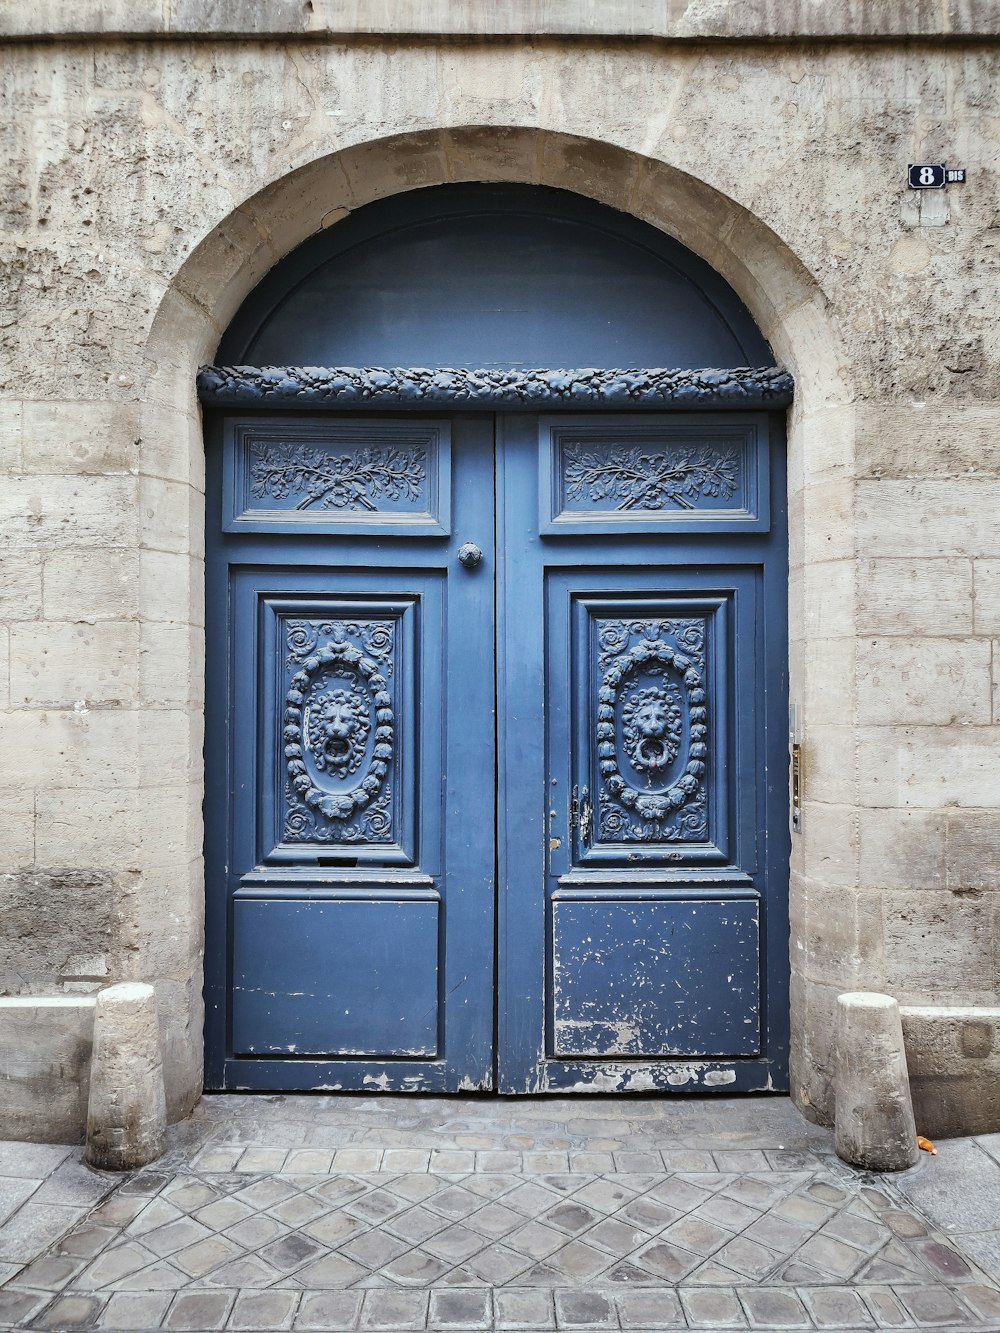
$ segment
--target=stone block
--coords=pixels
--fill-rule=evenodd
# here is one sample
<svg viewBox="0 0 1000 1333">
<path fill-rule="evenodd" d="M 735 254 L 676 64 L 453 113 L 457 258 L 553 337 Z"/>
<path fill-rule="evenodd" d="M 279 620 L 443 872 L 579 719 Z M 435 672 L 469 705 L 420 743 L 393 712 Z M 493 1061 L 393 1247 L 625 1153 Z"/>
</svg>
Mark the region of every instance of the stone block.
<svg viewBox="0 0 1000 1333">
<path fill-rule="evenodd" d="M 0 1119 L 0 1137 L 35 1142 L 81 1142 L 85 1126 L 89 1070 L 95 1002 L 93 996 L 0 996 L 0 1101 L 4 1110 Z"/>
<path fill-rule="evenodd" d="M 0 935 L 0 990 L 13 995 L 59 988 L 67 961 L 76 955 L 106 956 L 114 953 L 120 937 L 120 922 L 117 909 L 118 885 L 115 878 L 104 866 L 80 867 L 78 863 L 65 868 L 46 869 L 30 866 L 0 876 L 0 919 L 5 927 Z"/>
<path fill-rule="evenodd" d="M 918 1151 L 899 1008 L 892 996 L 871 992 L 849 992 L 838 996 L 837 1056 L 835 1082 L 835 1147 L 840 1158 L 865 1170 L 894 1171 L 908 1168 L 917 1161 Z"/>
<path fill-rule="evenodd" d="M 0 553 L 0 618 L 7 620 L 27 620 L 39 617 L 42 607 L 42 558 L 39 552 L 26 553 L 22 552 L 4 551 Z"/>
<path fill-rule="evenodd" d="M 1000 1132 L 1000 1008 L 987 1006 L 941 1007 L 919 1005 L 900 1008 L 917 1130 L 926 1136 L 936 1138 Z"/>
<path fill-rule="evenodd" d="M 804 567 L 801 576 L 804 611 L 802 623 L 804 637 L 811 639 L 831 639 L 849 637 L 854 631 L 855 566 L 851 559 L 829 562 L 818 562 Z"/>
<path fill-rule="evenodd" d="M 23 465 L 25 473 L 106 475 L 135 472 L 138 455 L 137 411 L 134 405 L 106 400 L 98 402 L 74 401 L 26 401 L 23 405 L 22 443 Z"/>
<path fill-rule="evenodd" d="M 85 1160 L 100 1169 L 121 1171 L 139 1168 L 163 1154 L 165 1144 L 166 1110 L 156 999 L 153 987 L 144 983 L 128 982 L 104 988 L 97 996 L 94 1013 L 93 1046 L 87 1114 Z"/>
<path fill-rule="evenodd" d="M 139 626 L 133 622 L 71 623 L 47 621 L 41 623 L 27 622 L 14 626 L 11 644 L 11 702 L 15 707 L 70 708 L 78 705 L 126 708 L 134 703 L 137 691 Z"/>
<path fill-rule="evenodd" d="M 9 477 L 0 491 L 0 528 L 10 549 L 45 551 L 66 547 L 129 547 L 134 545 L 137 533 L 136 483 L 134 478 L 111 476 L 29 476 Z"/>
<path fill-rule="evenodd" d="M 918 1003 L 930 993 L 944 1003 L 987 1003 L 995 993 L 993 903 L 977 894 L 957 895 L 947 891 L 918 889 L 886 893 L 883 899 L 884 930 L 887 984 L 903 1003 Z"/>
<path fill-rule="evenodd" d="M 961 638 L 859 638 L 857 651 L 858 722 L 863 725 L 910 725 L 989 724 L 992 720 L 992 643 L 987 639 Z"/>
<path fill-rule="evenodd" d="M 44 614 L 47 619 L 56 621 L 94 623 L 101 621 L 125 621 L 134 617 L 137 609 L 138 557 L 133 550 L 70 549 L 46 555 L 44 561 Z"/>
<path fill-rule="evenodd" d="M 890 479 L 964 477 L 970 474 L 1000 476 L 1000 458 L 995 447 L 1000 419 L 1000 402 L 974 402 L 939 404 L 909 404 L 894 402 L 883 404 L 863 404 L 858 409 L 857 464 L 859 477 Z"/>
<path fill-rule="evenodd" d="M 1000 481 L 990 477 L 917 480 L 859 481 L 857 492 L 857 550 L 859 557 L 1000 557 Z"/>
<path fill-rule="evenodd" d="M 968 891 L 976 890 L 995 891 L 1000 889 L 1000 809 L 962 810 L 953 808 L 947 811 L 947 883 L 949 888 Z"/>
<path fill-rule="evenodd" d="M 975 605 L 974 626 L 976 634 L 1000 635 L 1000 560 L 977 559 L 972 562 Z"/>
<path fill-rule="evenodd" d="M 858 633 L 864 635 L 969 635 L 973 630 L 973 563 L 966 558 L 918 559 L 890 557 L 859 560 L 857 571 Z M 976 587 L 976 633 L 990 633 L 990 628 L 980 626 L 980 592 Z M 998 621 L 1000 625 L 1000 604 L 998 600 Z"/>
<path fill-rule="evenodd" d="M 816 725 L 849 725 L 854 721 L 856 692 L 855 683 L 856 640 L 852 637 L 839 639 L 811 638 L 802 643 L 801 694 L 805 720 L 811 732 Z"/>
<path fill-rule="evenodd" d="M 140 477 L 139 482 L 139 503 L 141 512 L 140 543 L 144 548 L 199 556 L 204 554 L 204 501 L 201 495 L 188 484 L 163 480 L 156 477 Z"/>
<path fill-rule="evenodd" d="M 945 806 L 1000 807 L 1000 766 L 997 762 L 1000 726 L 982 726 L 960 728 L 944 726 L 870 726 L 859 733 L 857 741 L 858 800 L 868 806 L 941 808 Z"/>
<path fill-rule="evenodd" d="M 203 560 L 186 555 L 144 549 L 139 554 L 139 612 L 141 620 L 153 622 L 205 626 L 204 591 L 205 577 Z"/>
<path fill-rule="evenodd" d="M 3 830 L 3 836 L 0 840 L 0 872 L 14 871 L 27 866 L 33 861 L 34 853 L 34 791 L 21 787 L 0 788 L 0 826 Z"/>
<path fill-rule="evenodd" d="M 865 888 L 926 888 L 939 889 L 945 887 L 946 836 L 947 820 L 945 812 L 928 810 L 863 809 L 858 810 L 860 881 Z"/>
<path fill-rule="evenodd" d="M 191 706 L 200 707 L 204 700 L 205 672 L 205 644 L 203 631 L 181 624 L 147 623 L 141 624 L 139 639 L 139 698 L 144 705 L 171 708 Z"/>
<path fill-rule="evenodd" d="M 138 715 L 122 710 L 92 710 L 82 705 L 77 709 L 9 712 L 2 719 L 5 743 L 0 749 L 0 786 L 44 786 L 50 784 L 87 787 L 136 786 L 138 779 L 137 770 L 138 756 L 137 745 Z"/>
</svg>

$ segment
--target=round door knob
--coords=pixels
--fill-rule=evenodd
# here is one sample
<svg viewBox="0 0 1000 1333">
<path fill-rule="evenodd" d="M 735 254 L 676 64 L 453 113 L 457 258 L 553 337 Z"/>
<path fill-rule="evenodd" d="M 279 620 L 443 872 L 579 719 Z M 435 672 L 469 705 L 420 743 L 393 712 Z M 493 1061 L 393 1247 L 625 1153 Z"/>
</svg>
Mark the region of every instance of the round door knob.
<svg viewBox="0 0 1000 1333">
<path fill-rule="evenodd" d="M 466 542 L 458 549 L 458 559 L 462 566 L 467 569 L 475 569 L 481 562 L 483 557 L 483 553 L 480 547 L 476 544 L 472 542 Z"/>
</svg>

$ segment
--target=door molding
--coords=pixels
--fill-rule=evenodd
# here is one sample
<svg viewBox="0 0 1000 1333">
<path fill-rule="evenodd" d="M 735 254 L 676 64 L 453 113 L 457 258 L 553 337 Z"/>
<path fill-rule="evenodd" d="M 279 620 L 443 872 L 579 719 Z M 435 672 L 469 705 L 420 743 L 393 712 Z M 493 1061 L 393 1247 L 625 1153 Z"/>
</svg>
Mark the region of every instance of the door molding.
<svg viewBox="0 0 1000 1333">
<path fill-rule="evenodd" d="M 199 369 L 197 384 L 200 401 L 210 407 L 258 407 L 301 410 L 311 407 L 365 409 L 446 407 L 452 410 L 516 409 L 531 411 L 678 407 L 685 410 L 756 409 L 784 409 L 792 403 L 794 384 L 791 374 L 781 366 L 726 368 L 523 369 L 411 368 L 208 365 Z"/>
</svg>

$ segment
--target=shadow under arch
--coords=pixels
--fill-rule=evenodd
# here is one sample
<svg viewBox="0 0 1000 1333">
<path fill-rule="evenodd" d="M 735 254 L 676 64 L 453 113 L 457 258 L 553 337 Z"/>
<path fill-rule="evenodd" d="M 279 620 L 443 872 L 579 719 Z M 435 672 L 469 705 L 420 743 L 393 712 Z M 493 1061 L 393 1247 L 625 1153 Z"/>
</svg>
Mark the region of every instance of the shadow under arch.
<svg viewBox="0 0 1000 1333">
<path fill-rule="evenodd" d="M 854 469 L 851 430 L 826 430 L 822 423 L 829 410 L 848 406 L 854 398 L 849 365 L 819 282 L 778 235 L 749 210 L 710 185 L 674 167 L 618 145 L 536 129 L 471 126 L 393 136 L 350 146 L 299 166 L 251 196 L 218 223 L 178 269 L 155 314 L 146 344 L 148 375 L 141 415 L 140 475 L 184 475 L 198 497 L 202 491 L 203 453 L 195 380 L 198 366 L 213 360 L 222 335 L 241 304 L 271 268 L 305 239 L 372 201 L 424 187 L 457 182 L 513 182 L 551 186 L 604 203 L 664 231 L 710 265 L 742 299 L 779 360 L 795 375 L 796 395 L 789 422 L 789 444 L 793 580 L 788 619 L 793 645 L 806 639 L 803 582 L 794 571 L 810 560 L 793 535 L 803 524 L 803 504 L 794 499 L 811 485 L 814 441 L 822 433 L 823 474 L 850 476 Z M 201 557 L 205 507 L 195 499 L 188 516 L 187 604 L 195 634 L 175 640 L 171 669 L 197 680 L 203 672 Z M 194 985 L 190 986 L 189 1012 L 176 1015 L 176 1065 L 187 1090 L 171 1099 L 182 1112 L 198 1096 L 200 1019 Z M 190 902 L 201 894 L 202 830 L 193 819 L 185 858 L 191 870 Z M 195 693 L 191 706 L 190 771 L 200 773 L 201 702 Z M 200 910 L 186 916 L 191 956 L 200 959 L 204 933 Z M 792 647 L 792 699 L 800 693 L 805 661 Z M 805 839 L 793 853 L 793 873 L 805 873 Z M 793 1075 L 793 1089 L 808 1086 L 809 1070 Z M 793 930 L 792 957 L 800 945 Z M 163 456 L 174 460 L 165 472 Z"/>
</svg>

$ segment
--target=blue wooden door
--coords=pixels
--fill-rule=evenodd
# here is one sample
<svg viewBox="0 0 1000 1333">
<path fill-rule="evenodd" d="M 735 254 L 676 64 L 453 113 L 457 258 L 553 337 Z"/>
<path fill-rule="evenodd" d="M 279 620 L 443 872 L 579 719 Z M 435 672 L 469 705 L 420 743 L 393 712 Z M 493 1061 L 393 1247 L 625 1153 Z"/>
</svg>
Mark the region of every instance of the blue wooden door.
<svg viewBox="0 0 1000 1333">
<path fill-rule="evenodd" d="M 209 506 L 223 520 L 210 535 L 207 739 L 207 1083 L 214 1088 L 454 1090 L 492 1087 L 494 1012 L 494 429 L 492 417 L 334 417 L 254 414 L 221 418 L 210 428 Z"/>
<path fill-rule="evenodd" d="M 208 1084 L 214 1088 L 552 1091 L 749 1090 L 787 1085 L 787 816 L 784 479 L 775 423 L 764 413 L 295 415 L 256 413 L 221 417 L 211 429 L 209 500 L 222 522 L 210 536 L 208 767 Z"/>
<path fill-rule="evenodd" d="M 501 708 L 499 1089 L 506 1093 L 548 1091 L 751 1090 L 787 1087 L 787 807 L 784 472 L 775 425 L 762 413 L 506 416 L 500 426 L 502 489 L 499 698 Z"/>
</svg>

